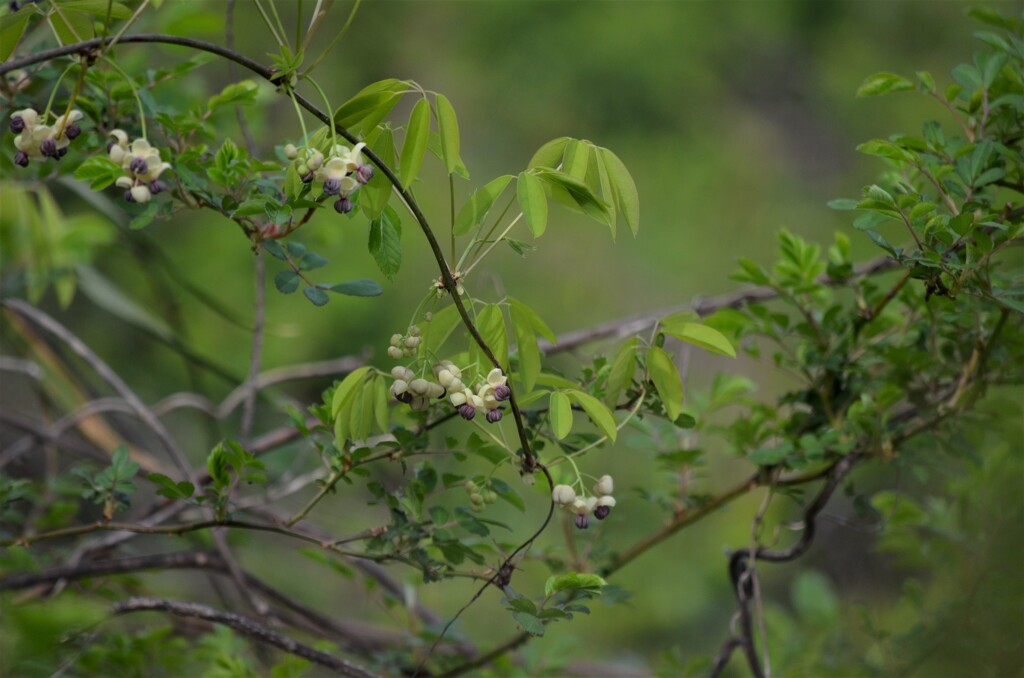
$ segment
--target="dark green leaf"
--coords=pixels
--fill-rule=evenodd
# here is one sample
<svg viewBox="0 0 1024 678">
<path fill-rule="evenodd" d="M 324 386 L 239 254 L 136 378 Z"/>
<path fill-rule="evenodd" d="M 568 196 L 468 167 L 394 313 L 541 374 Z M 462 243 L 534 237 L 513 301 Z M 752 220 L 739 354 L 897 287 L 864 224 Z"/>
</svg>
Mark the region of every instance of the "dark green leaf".
<svg viewBox="0 0 1024 678">
<path fill-rule="evenodd" d="M 402 260 L 401 239 L 401 224 L 395 211 L 390 207 L 386 207 L 379 218 L 373 219 L 370 224 L 368 248 L 381 270 L 388 279 L 393 279 L 401 267 Z"/>
<path fill-rule="evenodd" d="M 340 294 L 359 297 L 369 297 L 381 295 L 383 291 L 381 287 L 377 282 L 367 279 L 358 280 L 345 282 L 333 285 L 328 288 L 331 291 Z"/>
<path fill-rule="evenodd" d="M 308 300 L 317 306 L 322 306 L 328 303 L 329 299 L 329 295 L 321 289 L 317 287 L 306 287 L 304 290 L 304 294 Z"/>
</svg>

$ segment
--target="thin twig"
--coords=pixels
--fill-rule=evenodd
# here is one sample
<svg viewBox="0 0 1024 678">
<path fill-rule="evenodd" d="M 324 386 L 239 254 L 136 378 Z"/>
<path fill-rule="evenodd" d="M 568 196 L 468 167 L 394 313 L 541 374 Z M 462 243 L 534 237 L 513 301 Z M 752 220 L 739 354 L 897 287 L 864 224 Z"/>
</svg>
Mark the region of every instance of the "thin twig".
<svg viewBox="0 0 1024 678">
<path fill-rule="evenodd" d="M 248 444 L 255 412 L 256 400 L 259 388 L 258 381 L 260 370 L 265 322 L 265 260 L 260 249 L 256 249 L 254 256 L 255 297 L 254 306 L 254 326 L 252 332 L 252 344 L 249 369 L 244 388 L 243 415 L 239 434 L 241 443 L 244 448 Z"/>
</svg>

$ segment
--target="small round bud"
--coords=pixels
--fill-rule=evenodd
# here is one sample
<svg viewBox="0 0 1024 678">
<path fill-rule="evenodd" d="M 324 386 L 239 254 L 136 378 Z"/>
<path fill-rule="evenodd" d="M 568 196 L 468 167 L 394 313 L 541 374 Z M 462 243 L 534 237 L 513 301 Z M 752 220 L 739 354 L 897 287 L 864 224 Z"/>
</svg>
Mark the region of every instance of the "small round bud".
<svg viewBox="0 0 1024 678">
<path fill-rule="evenodd" d="M 613 478 L 609 475 L 603 475 L 593 487 L 593 493 L 599 497 L 612 494 L 614 490 Z"/>
<path fill-rule="evenodd" d="M 402 335 L 397 333 L 392 335 L 389 341 L 390 345 L 396 347 L 400 345 L 403 339 Z"/>
<path fill-rule="evenodd" d="M 475 409 L 473 405 L 467 403 L 460 406 L 458 409 L 459 414 L 466 420 L 469 421 L 473 419 L 475 415 Z"/>
<path fill-rule="evenodd" d="M 65 126 L 64 133 L 69 140 L 73 140 L 81 135 L 82 129 L 76 124 L 72 123 Z"/>
<path fill-rule="evenodd" d="M 149 184 L 150 190 L 154 195 L 161 193 L 167 190 L 167 186 L 166 183 L 160 180 L 155 180 Z"/>
<path fill-rule="evenodd" d="M 131 190 L 127 190 L 124 194 L 124 198 L 126 202 L 131 203 L 135 203 L 136 201 L 133 195 L 132 194 Z"/>
<path fill-rule="evenodd" d="M 603 520 L 609 515 L 611 511 L 611 507 L 607 506 L 597 506 L 594 511 L 595 518 L 598 520 Z"/>
<path fill-rule="evenodd" d="M 375 171 L 372 165 L 364 164 L 357 169 L 357 181 L 362 184 L 367 184 L 373 178 Z"/>
<path fill-rule="evenodd" d="M 489 409 L 486 415 L 486 418 L 488 422 L 493 424 L 501 421 L 503 414 L 500 409 Z"/>
<path fill-rule="evenodd" d="M 478 488 L 475 482 L 471 480 L 467 480 L 463 486 L 467 493 L 471 494 L 479 489 Z"/>
<path fill-rule="evenodd" d="M 421 332 L 420 331 L 419 327 L 416 325 L 412 325 L 409 329 L 409 335 L 414 336 L 419 336 Z"/>
<path fill-rule="evenodd" d="M 334 207 L 335 211 L 341 214 L 346 214 L 350 213 L 353 209 L 353 204 L 350 199 L 346 198 L 341 198 L 334 203 Z"/>
<path fill-rule="evenodd" d="M 110 138 L 112 139 L 109 139 L 106 145 L 106 151 L 109 153 L 114 146 L 118 145 L 118 143 L 116 139 Z"/>
<path fill-rule="evenodd" d="M 404 357 L 403 351 L 399 347 L 392 346 L 388 348 L 387 353 L 389 357 L 395 360 L 399 360 Z"/>
<path fill-rule="evenodd" d="M 58 160 L 62 158 L 66 155 L 68 151 L 67 147 L 58 148 L 54 157 Z"/>
<path fill-rule="evenodd" d="M 29 157 L 27 153 L 23 151 L 18 151 L 14 156 L 13 160 L 15 165 L 22 167 L 27 167 L 29 164 Z"/>
<path fill-rule="evenodd" d="M 294 144 L 288 144 L 283 147 L 283 152 L 286 158 L 290 160 L 295 160 L 298 156 L 298 151 Z"/>
<path fill-rule="evenodd" d="M 331 177 L 325 180 L 323 188 L 324 192 L 328 195 L 337 195 L 340 191 L 341 185 L 339 179 Z"/>
<path fill-rule="evenodd" d="M 405 339 L 404 344 L 406 348 L 417 348 L 422 341 L 420 337 L 414 336 L 410 336 Z"/>
<path fill-rule="evenodd" d="M 310 170 L 316 171 L 322 167 L 324 158 L 322 153 L 316 149 L 307 157 L 306 164 Z"/>
<path fill-rule="evenodd" d="M 148 164 L 144 158 L 136 157 L 131 160 L 128 168 L 134 175 L 143 175 L 149 172 Z"/>
<path fill-rule="evenodd" d="M 496 502 L 498 494 L 492 490 L 487 490 L 482 493 L 484 501 L 488 504 L 492 504 Z"/>
<path fill-rule="evenodd" d="M 406 367 L 399 365 L 394 367 L 393 367 L 390 373 L 393 378 L 397 380 L 405 380 L 405 373 Z"/>
<path fill-rule="evenodd" d="M 578 529 L 585 530 L 589 528 L 589 524 L 588 515 L 580 513 L 576 515 L 575 520 L 575 524 Z"/>
<path fill-rule="evenodd" d="M 305 184 L 309 184 L 313 182 L 314 176 L 313 171 L 307 169 L 307 172 L 299 172 L 301 181 Z"/>
<path fill-rule="evenodd" d="M 25 129 L 26 125 L 23 117 L 19 115 L 14 115 L 11 119 L 9 124 L 11 132 L 16 134 L 20 134 Z"/>
<path fill-rule="evenodd" d="M 429 382 L 422 378 L 418 378 L 409 383 L 409 390 L 418 395 L 426 395 L 430 386 Z"/>
<path fill-rule="evenodd" d="M 495 387 L 493 392 L 495 399 L 499 401 L 503 401 L 508 400 L 511 395 L 511 390 L 506 384 L 502 384 Z"/>
<path fill-rule="evenodd" d="M 560 484 L 554 487 L 552 493 L 552 498 L 558 505 L 567 505 L 572 503 L 576 498 L 576 493 L 570 485 Z"/>
<path fill-rule="evenodd" d="M 469 498 L 471 503 L 478 505 L 483 504 L 484 500 L 483 495 L 478 492 L 473 492 Z"/>
<path fill-rule="evenodd" d="M 57 153 L 57 149 L 56 142 L 51 138 L 47 138 L 42 141 L 40 145 L 40 152 L 43 156 L 50 157 L 56 157 Z"/>
</svg>

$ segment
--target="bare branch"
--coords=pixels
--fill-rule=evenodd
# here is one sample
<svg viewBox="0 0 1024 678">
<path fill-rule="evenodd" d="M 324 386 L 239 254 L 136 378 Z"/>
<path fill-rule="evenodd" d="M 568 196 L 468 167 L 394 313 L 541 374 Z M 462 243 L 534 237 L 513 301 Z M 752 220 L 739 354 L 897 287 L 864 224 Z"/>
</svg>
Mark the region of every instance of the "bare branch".
<svg viewBox="0 0 1024 678">
<path fill-rule="evenodd" d="M 220 611 L 198 603 L 151 597 L 134 597 L 114 604 L 112 610 L 115 615 L 147 611 L 160 611 L 183 617 L 194 618 L 229 627 L 261 643 L 267 644 L 330 669 L 339 674 L 359 678 L 378 678 L 376 674 L 348 661 L 310 647 L 241 615 Z"/>
</svg>

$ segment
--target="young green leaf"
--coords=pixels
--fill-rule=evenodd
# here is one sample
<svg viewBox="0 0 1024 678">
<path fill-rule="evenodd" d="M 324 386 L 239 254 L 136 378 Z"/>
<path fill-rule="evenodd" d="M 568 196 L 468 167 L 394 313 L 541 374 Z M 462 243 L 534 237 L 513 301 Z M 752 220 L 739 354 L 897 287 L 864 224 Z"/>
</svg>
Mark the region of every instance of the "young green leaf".
<svg viewBox="0 0 1024 678">
<path fill-rule="evenodd" d="M 456 235 L 465 234 L 481 223 L 494 203 L 505 189 L 512 177 L 511 175 L 502 175 L 493 180 L 472 194 L 457 216 L 453 229 Z"/>
<path fill-rule="evenodd" d="M 519 363 L 519 371 L 526 393 L 532 392 L 541 368 L 541 359 L 533 325 L 530 317 L 522 309 L 522 304 L 517 305 L 510 305 L 510 312 L 517 343 Z"/>
<path fill-rule="evenodd" d="M 496 304 L 487 304 L 478 314 L 476 320 L 477 329 L 502 366 L 508 366 L 508 342 L 504 317 L 500 307 Z M 489 360 L 481 354 L 479 365 L 489 365 Z M 488 369 L 481 368 L 485 374 Z"/>
<path fill-rule="evenodd" d="M 513 616 L 517 622 L 521 625 L 524 631 L 533 636 L 543 636 L 545 631 L 544 623 L 538 617 L 522 612 L 515 612 Z"/>
<path fill-rule="evenodd" d="M 454 330 L 462 322 L 455 305 L 449 305 L 441 310 L 433 313 L 430 321 L 420 323 L 422 341 L 420 345 L 420 351 L 422 355 L 429 355 L 438 351 Z"/>
<path fill-rule="evenodd" d="M 590 155 L 590 145 L 583 141 L 573 139 L 568 142 L 565 149 L 562 170 L 567 174 L 579 180 L 584 180 L 588 167 Z"/>
<path fill-rule="evenodd" d="M 425 155 L 430 128 L 430 106 L 426 99 L 420 99 L 414 106 L 406 132 L 406 136 L 400 159 L 401 180 L 404 187 L 408 187 L 416 177 L 420 169 Z"/>
<path fill-rule="evenodd" d="M 394 107 L 408 89 L 408 85 L 402 80 L 388 79 L 367 86 L 348 101 L 341 105 L 334 113 L 334 122 L 338 127 L 352 131 L 360 129 L 365 133 L 370 133 Z"/>
<path fill-rule="evenodd" d="M 386 207 L 379 217 L 371 221 L 369 230 L 368 249 L 371 254 L 386 277 L 392 280 L 401 267 L 402 258 L 401 241 L 401 224 L 395 211 L 390 207 Z"/>
<path fill-rule="evenodd" d="M 598 575 L 571 572 L 561 575 L 555 575 L 548 578 L 545 585 L 545 596 L 549 597 L 555 593 L 562 591 L 585 590 L 590 590 L 595 592 L 608 584 L 606 581 Z"/>
<path fill-rule="evenodd" d="M 343 406 L 349 402 L 355 394 L 356 388 L 371 369 L 369 366 L 364 366 L 350 372 L 335 390 L 332 399 L 332 417 L 337 417 Z"/>
<path fill-rule="evenodd" d="M 875 74 L 867 78 L 859 87 L 856 93 L 856 97 L 863 97 L 879 95 L 895 92 L 914 90 L 915 88 L 912 82 L 901 76 L 895 74 L 882 72 Z"/>
<path fill-rule="evenodd" d="M 615 419 L 608 407 L 598 399 L 584 392 L 577 390 L 572 390 L 567 393 L 571 399 L 577 402 L 600 430 L 612 441 L 616 440 L 618 431 Z"/>
<path fill-rule="evenodd" d="M 547 200 L 542 183 L 535 175 L 525 172 L 518 174 L 517 185 L 517 194 L 519 203 L 528 225 L 534 237 L 540 237 L 546 229 L 547 217 Z"/>
<path fill-rule="evenodd" d="M 669 419 L 674 420 L 680 415 L 684 397 L 682 381 L 679 373 L 669 354 L 661 348 L 654 346 L 647 350 L 646 355 L 647 369 L 665 408 Z"/>
<path fill-rule="evenodd" d="M 373 412 L 376 425 L 379 430 L 383 433 L 387 433 L 389 429 L 388 389 L 383 378 L 378 377 L 373 380 Z"/>
<path fill-rule="evenodd" d="M 507 298 L 510 308 L 514 309 L 530 322 L 529 323 L 535 332 L 539 334 L 553 344 L 557 344 L 557 337 L 550 328 L 544 321 L 535 311 L 525 304 L 513 298 Z"/>
<path fill-rule="evenodd" d="M 349 281 L 333 285 L 327 288 L 330 291 L 349 296 L 364 297 L 379 296 L 383 291 L 379 283 L 375 281 L 367 279 Z"/>
<path fill-rule="evenodd" d="M 663 327 L 664 333 L 691 344 L 712 352 L 735 358 L 736 354 L 735 349 L 730 341 L 722 333 L 715 329 L 702 324 L 694 323 L 683 323 L 679 324 L 670 324 Z"/>
<path fill-rule="evenodd" d="M 555 168 L 560 164 L 566 147 L 570 140 L 570 137 L 559 137 L 546 143 L 539 148 L 528 163 L 527 168 L 530 169 L 537 167 L 542 167 Z"/>
<path fill-rule="evenodd" d="M 567 395 L 559 391 L 552 391 L 549 401 L 549 416 L 554 435 L 560 440 L 565 438 L 571 430 L 573 422 L 571 406 L 571 403 Z"/>
<path fill-rule="evenodd" d="M 639 340 L 633 336 L 621 346 L 612 362 L 611 368 L 607 378 L 605 390 L 605 403 L 614 408 L 622 391 L 631 383 L 636 367 L 636 346 Z"/>
<path fill-rule="evenodd" d="M 449 100 L 444 95 L 438 94 L 436 100 L 438 125 L 440 134 L 442 154 L 446 169 L 449 174 L 455 173 L 461 164 L 460 153 L 460 141 L 458 124 L 455 111 Z"/>
<path fill-rule="evenodd" d="M 383 172 L 377 170 L 369 183 L 360 190 L 360 206 L 365 216 L 369 219 L 377 219 L 382 213 L 387 205 L 392 193 L 392 185 Z M 385 164 L 392 165 L 395 161 L 395 150 L 393 132 L 388 128 L 383 128 L 369 145 Z"/>
<path fill-rule="evenodd" d="M 627 225 L 635 237 L 639 228 L 639 199 L 634 180 L 623 162 L 611 150 L 601 147 L 598 152 L 607 172 L 614 191 L 617 204 L 622 213 Z"/>
</svg>

